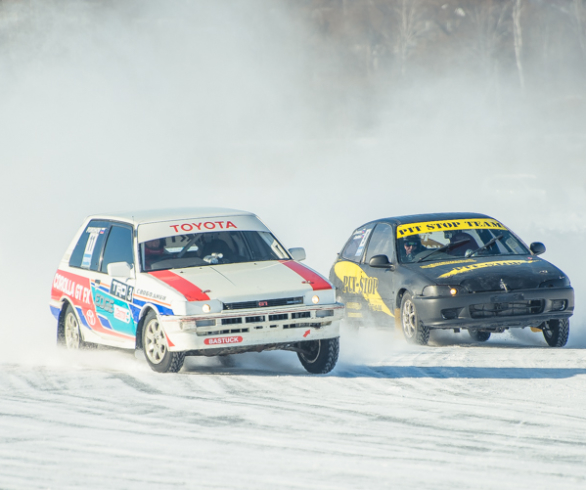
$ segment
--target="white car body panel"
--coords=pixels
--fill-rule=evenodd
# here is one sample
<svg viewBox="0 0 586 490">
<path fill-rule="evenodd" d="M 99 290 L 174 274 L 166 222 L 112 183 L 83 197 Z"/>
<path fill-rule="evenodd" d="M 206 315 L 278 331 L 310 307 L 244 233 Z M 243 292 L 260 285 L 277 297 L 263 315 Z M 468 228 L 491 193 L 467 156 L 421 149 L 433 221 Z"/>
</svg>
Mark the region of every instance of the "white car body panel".
<svg viewBox="0 0 586 490">
<path fill-rule="evenodd" d="M 64 254 L 54 280 L 51 297 L 51 310 L 59 322 L 67 305 L 72 305 L 78 318 L 83 341 L 111 346 L 133 349 L 137 346 L 136 334 L 141 320 L 149 309 L 155 311 L 164 329 L 170 351 L 186 351 L 198 355 L 225 353 L 235 349 L 256 350 L 307 340 L 339 337 L 338 324 L 343 306 L 337 303 L 331 283 L 312 270 L 291 259 L 212 265 L 157 271 L 140 271 L 139 244 L 144 241 L 181 234 L 236 230 L 271 232 L 254 214 L 239 211 L 213 208 L 192 210 L 175 210 L 90 216 L 85 221 Z M 92 220 L 108 221 L 132 228 L 134 261 L 130 278 L 116 278 L 104 273 L 70 265 L 70 259 L 80 238 Z M 225 304 L 253 302 L 242 309 L 227 310 Z M 200 327 L 195 323 L 202 321 L 216 325 Z M 283 303 L 275 306 L 268 305 L 271 300 Z M 313 304 L 314 297 L 319 297 L 319 303 Z M 204 312 L 204 305 L 210 308 Z"/>
</svg>

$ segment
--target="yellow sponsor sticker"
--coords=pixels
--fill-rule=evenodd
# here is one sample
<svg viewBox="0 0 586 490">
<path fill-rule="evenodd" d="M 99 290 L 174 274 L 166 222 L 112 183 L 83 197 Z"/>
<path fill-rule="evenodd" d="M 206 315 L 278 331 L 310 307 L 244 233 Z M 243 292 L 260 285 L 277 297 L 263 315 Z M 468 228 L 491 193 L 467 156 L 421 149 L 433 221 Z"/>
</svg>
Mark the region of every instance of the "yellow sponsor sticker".
<svg viewBox="0 0 586 490">
<path fill-rule="evenodd" d="M 345 305 L 346 309 L 351 309 L 358 310 L 362 309 L 362 305 L 360 303 L 354 302 L 347 302 Z"/>
<path fill-rule="evenodd" d="M 459 274 L 479 269 L 502 266 L 520 265 L 526 263 L 531 262 L 528 260 L 504 260 L 500 261 L 497 261 L 481 263 L 474 264 L 466 266 L 458 267 L 446 273 L 439 276 L 439 278 L 445 278 L 453 276 Z"/>
<path fill-rule="evenodd" d="M 422 222 L 400 225 L 397 228 L 397 238 L 407 237 L 412 235 L 442 231 L 459 230 L 482 229 L 493 229 L 506 230 L 507 228 L 499 222 L 493 219 L 458 219 L 454 220 L 449 220 Z"/>
<path fill-rule="evenodd" d="M 463 263 L 473 263 L 477 261 L 473 259 L 461 259 L 463 260 L 458 260 L 448 261 L 430 264 L 429 265 L 421 266 L 422 269 L 433 268 L 440 266 Z"/>
<path fill-rule="evenodd" d="M 394 316 L 382 299 L 378 291 L 378 278 L 369 276 L 356 264 L 351 262 L 343 261 L 335 264 L 334 271 L 337 277 L 342 281 L 344 293 L 362 295 L 368 304 L 371 310 L 384 312 L 390 316 Z M 361 315 L 357 313 L 355 314 L 348 313 L 348 316 Z"/>
</svg>

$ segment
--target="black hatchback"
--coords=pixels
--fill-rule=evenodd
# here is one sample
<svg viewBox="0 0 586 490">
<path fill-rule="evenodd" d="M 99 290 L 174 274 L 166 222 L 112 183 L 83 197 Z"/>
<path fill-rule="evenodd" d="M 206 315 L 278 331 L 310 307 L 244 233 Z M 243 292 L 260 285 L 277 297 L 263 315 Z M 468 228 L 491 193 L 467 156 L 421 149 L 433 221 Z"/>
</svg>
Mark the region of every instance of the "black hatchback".
<svg viewBox="0 0 586 490">
<path fill-rule="evenodd" d="M 566 273 L 537 256 L 545 252 L 545 245 L 536 241 L 528 247 L 519 237 L 497 220 L 485 215 L 473 213 L 438 213 L 387 218 L 367 223 L 354 231 L 339 255 L 330 272 L 330 280 L 336 287 L 339 300 L 346 305 L 346 320 L 359 325 L 372 318 L 378 323 L 394 324 L 403 331 L 405 338 L 412 343 L 427 344 L 432 329 L 466 330 L 475 341 L 486 341 L 494 333 L 501 333 L 508 329 L 530 327 L 533 331 L 542 332 L 549 346 L 558 347 L 566 345 L 569 334 L 569 319 L 574 309 L 574 292 Z"/>
</svg>

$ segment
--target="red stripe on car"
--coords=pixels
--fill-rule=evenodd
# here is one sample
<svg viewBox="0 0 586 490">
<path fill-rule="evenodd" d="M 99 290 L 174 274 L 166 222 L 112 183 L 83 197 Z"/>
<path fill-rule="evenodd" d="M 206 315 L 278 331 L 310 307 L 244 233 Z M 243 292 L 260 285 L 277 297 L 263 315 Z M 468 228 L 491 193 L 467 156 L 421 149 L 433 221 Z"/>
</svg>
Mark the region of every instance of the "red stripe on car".
<svg viewBox="0 0 586 490">
<path fill-rule="evenodd" d="M 151 275 L 162 281 L 182 294 L 189 301 L 202 301 L 210 299 L 206 293 L 205 293 L 199 288 L 179 275 L 167 270 L 163 270 L 159 271 L 153 271 L 148 273 Z"/>
<path fill-rule="evenodd" d="M 286 261 L 279 261 L 284 265 L 291 269 L 303 278 L 307 284 L 311 285 L 311 286 L 314 291 L 321 290 L 332 289 L 330 283 L 325 280 L 318 274 L 312 270 L 306 267 L 299 263 L 292 260 Z"/>
</svg>

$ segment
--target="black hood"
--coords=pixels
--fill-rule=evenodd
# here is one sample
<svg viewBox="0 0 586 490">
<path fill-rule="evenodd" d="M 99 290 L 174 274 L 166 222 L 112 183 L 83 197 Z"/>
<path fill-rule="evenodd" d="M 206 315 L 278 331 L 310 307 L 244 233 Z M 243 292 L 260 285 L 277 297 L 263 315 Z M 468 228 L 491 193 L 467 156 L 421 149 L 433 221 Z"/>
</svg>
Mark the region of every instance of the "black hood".
<svg viewBox="0 0 586 490">
<path fill-rule="evenodd" d="M 402 264 L 414 272 L 418 272 L 424 275 L 430 282 L 440 285 L 460 286 L 469 292 L 496 291 L 542 288 L 566 278 L 563 272 L 545 260 L 532 256 L 510 255 L 499 256 L 464 258 L 450 261 L 424 262 L 417 264 Z"/>
</svg>

